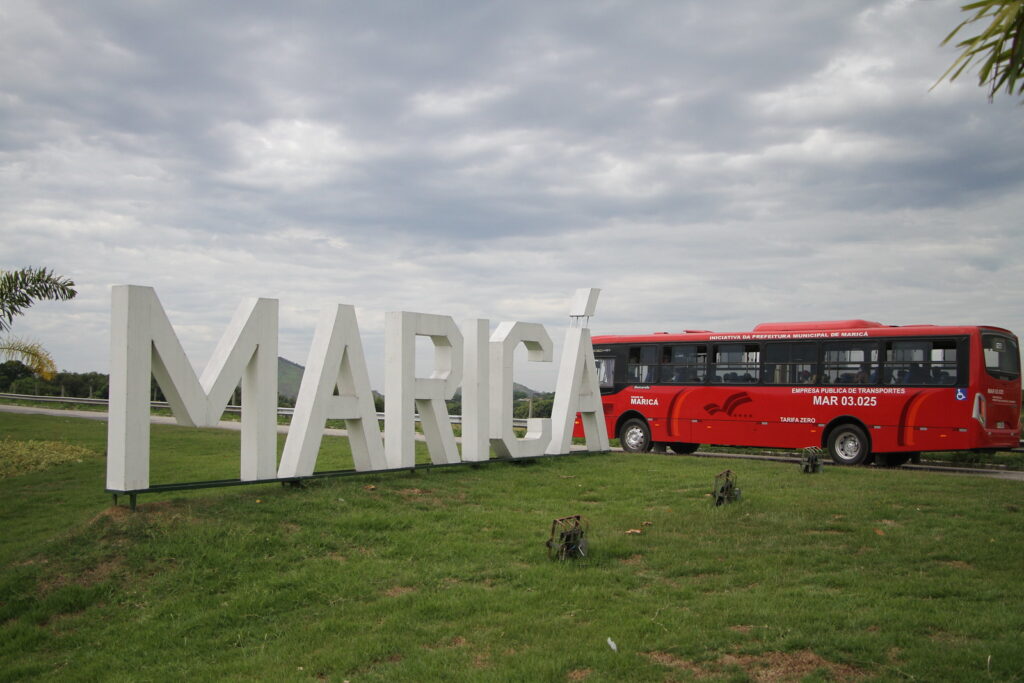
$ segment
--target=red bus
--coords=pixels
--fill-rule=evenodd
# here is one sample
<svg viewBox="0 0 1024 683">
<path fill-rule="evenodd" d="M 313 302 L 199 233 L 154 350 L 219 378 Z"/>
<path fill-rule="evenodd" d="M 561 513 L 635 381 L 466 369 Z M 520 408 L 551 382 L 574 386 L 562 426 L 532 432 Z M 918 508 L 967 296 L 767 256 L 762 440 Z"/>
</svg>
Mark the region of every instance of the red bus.
<svg viewBox="0 0 1024 683">
<path fill-rule="evenodd" d="M 900 465 L 921 451 L 1014 449 L 1020 442 L 1021 383 L 1018 339 L 1006 329 L 984 326 L 889 326 L 862 320 L 840 321 L 760 324 L 752 332 L 723 334 L 706 331 L 593 337 L 593 345 L 609 438 L 618 438 L 625 452 L 642 452 L 667 446 L 677 453 L 693 453 L 700 444 L 789 448 L 822 447 L 836 464 L 866 464 L 881 456 L 879 464 Z"/>
</svg>

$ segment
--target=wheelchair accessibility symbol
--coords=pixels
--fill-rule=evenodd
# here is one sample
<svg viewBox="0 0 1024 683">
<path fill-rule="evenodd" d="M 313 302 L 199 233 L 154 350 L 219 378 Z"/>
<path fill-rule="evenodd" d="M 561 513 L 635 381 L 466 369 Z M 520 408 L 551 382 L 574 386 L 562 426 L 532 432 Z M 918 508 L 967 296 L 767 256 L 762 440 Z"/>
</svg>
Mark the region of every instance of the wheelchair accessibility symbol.
<svg viewBox="0 0 1024 683">
<path fill-rule="evenodd" d="M 956 401 L 964 401 L 968 398 L 966 389 L 961 388 L 956 388 Z"/>
</svg>

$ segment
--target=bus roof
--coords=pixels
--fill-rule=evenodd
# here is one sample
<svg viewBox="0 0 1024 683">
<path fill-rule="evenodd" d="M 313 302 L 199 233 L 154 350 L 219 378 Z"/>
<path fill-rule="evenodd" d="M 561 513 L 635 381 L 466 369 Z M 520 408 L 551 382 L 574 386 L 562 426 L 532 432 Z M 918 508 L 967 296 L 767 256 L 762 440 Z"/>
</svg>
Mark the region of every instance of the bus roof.
<svg viewBox="0 0 1024 683">
<path fill-rule="evenodd" d="M 761 323 L 748 332 L 719 333 L 707 330 L 686 330 L 682 332 L 659 332 L 651 334 L 597 335 L 593 337 L 593 343 L 660 343 L 676 341 L 753 341 L 795 339 L 848 338 L 887 336 L 918 336 L 970 334 L 981 329 L 998 332 L 1014 336 L 1009 330 L 994 326 L 959 325 L 955 326 L 940 326 L 929 324 L 918 324 L 897 326 L 859 319 L 832 321 L 780 322 Z"/>
<path fill-rule="evenodd" d="M 816 330 L 834 330 L 857 329 L 885 327 L 881 323 L 870 321 L 855 319 L 853 320 L 794 322 L 782 322 L 762 323 L 754 327 L 753 332 L 797 331 Z"/>
</svg>

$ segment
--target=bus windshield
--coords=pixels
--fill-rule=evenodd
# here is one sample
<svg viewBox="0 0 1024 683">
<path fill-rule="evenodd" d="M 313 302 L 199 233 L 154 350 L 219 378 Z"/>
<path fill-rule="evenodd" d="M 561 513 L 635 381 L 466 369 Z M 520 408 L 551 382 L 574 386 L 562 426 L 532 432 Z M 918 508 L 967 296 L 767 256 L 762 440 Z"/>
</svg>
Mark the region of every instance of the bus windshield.
<svg viewBox="0 0 1024 683">
<path fill-rule="evenodd" d="M 1000 335 L 984 334 L 982 338 L 986 370 L 993 377 L 1004 380 L 1016 380 L 1020 375 L 1020 359 L 1017 345 L 1014 340 Z"/>
</svg>

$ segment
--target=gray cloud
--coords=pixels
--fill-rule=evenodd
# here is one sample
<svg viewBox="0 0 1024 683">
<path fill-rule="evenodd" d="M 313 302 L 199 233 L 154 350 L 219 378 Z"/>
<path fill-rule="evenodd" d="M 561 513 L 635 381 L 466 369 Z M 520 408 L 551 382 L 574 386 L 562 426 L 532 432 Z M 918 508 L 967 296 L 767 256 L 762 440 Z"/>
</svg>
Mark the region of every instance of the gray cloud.
<svg viewBox="0 0 1024 683">
<path fill-rule="evenodd" d="M 155 285 L 190 354 L 202 365 L 239 299 L 256 294 L 282 299 L 281 351 L 302 363 L 319 306 L 336 301 L 357 304 L 371 364 L 378 364 L 383 311 L 401 309 L 562 324 L 566 299 L 577 286 L 603 286 L 596 332 L 704 328 L 742 330 L 768 319 L 874 318 L 887 322 L 981 322 L 1024 330 L 1020 304 L 1023 120 L 1017 102 L 989 102 L 969 81 L 928 90 L 955 55 L 937 44 L 961 17 L 953 2 L 732 3 L 727 11 L 702 3 L 366 3 L 6 3 L 0 14 L 0 220 L 4 236 L 3 267 L 46 264 L 76 279 L 83 293 L 72 303 L 39 305 L 14 330 L 40 339 L 69 370 L 105 369 L 110 284 Z"/>
</svg>

